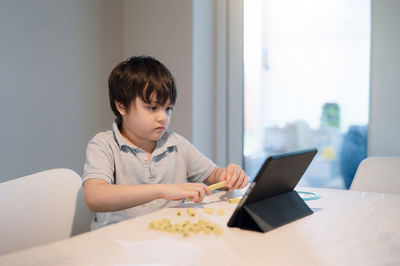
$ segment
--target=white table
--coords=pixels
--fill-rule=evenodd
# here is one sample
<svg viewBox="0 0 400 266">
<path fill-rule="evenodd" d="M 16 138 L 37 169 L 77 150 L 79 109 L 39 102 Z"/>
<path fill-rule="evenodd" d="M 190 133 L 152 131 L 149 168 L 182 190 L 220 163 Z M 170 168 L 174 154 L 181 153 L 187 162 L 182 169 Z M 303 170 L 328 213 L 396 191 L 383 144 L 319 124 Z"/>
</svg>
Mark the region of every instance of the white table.
<svg viewBox="0 0 400 266">
<path fill-rule="evenodd" d="M 233 195 L 226 192 L 218 192 L 206 198 L 204 204 L 196 204 L 197 217 L 191 218 L 186 214 L 186 207 L 192 207 L 193 203 L 182 207 L 183 216 L 176 216 L 177 208 L 161 210 L 148 215 L 111 225 L 102 229 L 46 245 L 4 255 L 0 259 L 0 265 L 133 265 L 137 264 L 166 265 L 400 265 L 400 195 L 339 190 L 309 188 L 300 190 L 317 192 L 321 195 L 321 199 L 306 202 L 315 213 L 266 233 L 261 233 L 226 227 L 226 224 L 236 205 L 227 203 L 226 197 Z M 148 222 L 160 218 L 169 218 L 173 223 L 188 220 L 194 222 L 200 218 L 216 223 L 223 228 L 222 236 L 198 234 L 192 234 L 188 237 L 148 229 Z M 203 212 L 203 206 L 213 207 L 215 211 L 225 209 L 225 215 L 221 216 L 216 213 L 210 215 Z M 239 196 L 237 191 L 233 196 Z"/>
</svg>

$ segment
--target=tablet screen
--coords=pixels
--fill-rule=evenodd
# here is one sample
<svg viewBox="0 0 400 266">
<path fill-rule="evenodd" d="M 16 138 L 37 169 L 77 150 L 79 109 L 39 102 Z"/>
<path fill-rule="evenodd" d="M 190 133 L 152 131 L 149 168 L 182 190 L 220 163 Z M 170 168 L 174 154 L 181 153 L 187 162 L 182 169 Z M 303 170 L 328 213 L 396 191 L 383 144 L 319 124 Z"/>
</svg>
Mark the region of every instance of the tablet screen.
<svg viewBox="0 0 400 266">
<path fill-rule="evenodd" d="M 241 203 L 245 201 L 250 203 L 287 192 L 294 190 L 304 173 L 317 153 L 317 149 L 313 148 L 313 149 L 302 150 L 294 152 L 271 156 L 266 159 L 242 200 Z"/>
</svg>

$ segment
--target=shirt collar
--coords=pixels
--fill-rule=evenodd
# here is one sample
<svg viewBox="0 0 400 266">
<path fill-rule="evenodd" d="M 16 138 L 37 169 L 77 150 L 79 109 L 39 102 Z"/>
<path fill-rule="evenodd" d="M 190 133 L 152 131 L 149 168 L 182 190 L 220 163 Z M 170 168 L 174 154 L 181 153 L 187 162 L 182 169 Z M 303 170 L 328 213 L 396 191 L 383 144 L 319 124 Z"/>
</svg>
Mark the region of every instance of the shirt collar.
<svg viewBox="0 0 400 266">
<path fill-rule="evenodd" d="M 116 118 L 113 122 L 112 129 L 114 137 L 120 149 L 124 148 L 122 147 L 124 146 L 131 147 L 131 146 L 128 142 L 122 135 L 119 128 L 121 126 L 122 122 L 119 118 Z M 135 148 L 137 148 L 136 146 Z"/>
<path fill-rule="evenodd" d="M 143 152 L 143 150 L 134 145 L 129 143 L 122 135 L 119 128 L 120 128 L 122 121 L 118 118 L 116 118 L 113 122 L 112 129 L 114 137 L 120 149 L 123 149 L 124 146 L 128 147 L 136 151 L 140 151 Z M 161 138 L 157 141 L 156 147 L 153 153 L 154 156 L 158 155 L 166 151 L 168 147 L 176 146 L 177 144 L 176 139 L 172 136 L 172 132 L 168 131 L 165 131 Z"/>
</svg>

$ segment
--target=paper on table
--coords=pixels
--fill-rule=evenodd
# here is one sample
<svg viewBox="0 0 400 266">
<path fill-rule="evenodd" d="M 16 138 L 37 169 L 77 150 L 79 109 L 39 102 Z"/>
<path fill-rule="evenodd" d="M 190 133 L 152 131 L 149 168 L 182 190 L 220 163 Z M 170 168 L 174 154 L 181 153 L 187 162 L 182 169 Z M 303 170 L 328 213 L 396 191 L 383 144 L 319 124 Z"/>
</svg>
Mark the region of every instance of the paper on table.
<svg viewBox="0 0 400 266">
<path fill-rule="evenodd" d="M 172 265 L 180 265 L 183 261 L 187 261 L 189 266 L 191 261 L 198 261 L 203 254 L 199 251 L 199 247 L 193 244 L 173 239 L 163 238 L 158 238 L 158 239 L 142 241 L 135 241 L 115 240 L 113 241 L 125 249 L 126 253 L 132 258 L 135 263 L 149 263 L 161 265 L 166 262 L 169 266 L 173 261 Z M 172 249 L 167 247 L 175 247 Z"/>
<path fill-rule="evenodd" d="M 237 250 L 231 248 L 229 244 L 224 240 L 218 237 L 215 238 L 211 241 L 204 241 L 200 234 L 198 239 L 192 239 L 184 238 L 181 240 L 169 238 L 159 238 L 151 240 L 137 241 L 115 240 L 111 241 L 124 248 L 124 255 L 130 258 L 130 263 L 134 265 L 180 265 L 186 266 L 203 265 L 230 265 L 234 266 L 239 265 L 243 265 L 243 258 L 240 257 L 240 250 L 243 248 L 239 246 Z M 209 238 L 212 236 L 207 236 L 205 237 Z M 220 255 L 224 253 L 224 257 Z"/>
</svg>

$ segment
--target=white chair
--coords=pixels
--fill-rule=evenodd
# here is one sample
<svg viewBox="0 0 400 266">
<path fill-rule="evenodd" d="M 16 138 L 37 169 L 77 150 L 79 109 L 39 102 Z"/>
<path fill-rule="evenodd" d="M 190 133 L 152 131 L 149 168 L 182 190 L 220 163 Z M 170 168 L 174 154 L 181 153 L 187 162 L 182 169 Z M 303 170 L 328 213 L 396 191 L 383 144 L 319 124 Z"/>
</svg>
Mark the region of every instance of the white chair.
<svg viewBox="0 0 400 266">
<path fill-rule="evenodd" d="M 10 252 L 66 238 L 81 233 L 86 232 L 90 230 L 90 225 L 93 214 L 87 208 L 83 199 L 81 177 L 73 171 L 68 169 L 52 169 L 8 181 L 0 184 L 0 255 Z"/>
<path fill-rule="evenodd" d="M 351 190 L 366 191 L 371 192 L 394 193 L 400 193 L 400 157 L 369 157 L 361 162 L 357 170 L 354 178 L 350 188 Z"/>
</svg>

